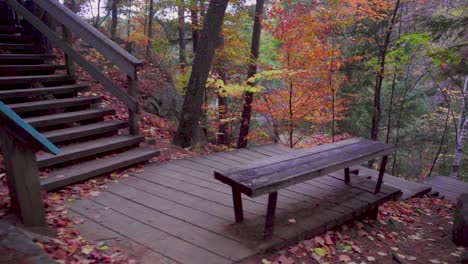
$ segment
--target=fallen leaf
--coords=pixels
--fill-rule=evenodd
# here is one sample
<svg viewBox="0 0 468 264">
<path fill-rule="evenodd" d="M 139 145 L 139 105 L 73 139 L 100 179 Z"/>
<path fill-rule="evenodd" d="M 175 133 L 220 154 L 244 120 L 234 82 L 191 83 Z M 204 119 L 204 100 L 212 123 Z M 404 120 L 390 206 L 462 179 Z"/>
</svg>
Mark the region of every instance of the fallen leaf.
<svg viewBox="0 0 468 264">
<path fill-rule="evenodd" d="M 436 264 L 440 263 L 440 261 L 436 259 L 429 259 L 428 261 L 432 263 Z"/>
<path fill-rule="evenodd" d="M 94 246 L 92 245 L 86 245 L 81 248 L 81 252 L 86 255 L 90 254 L 94 249 Z"/>
<path fill-rule="evenodd" d="M 413 261 L 417 259 L 416 257 L 412 256 L 406 256 L 406 259 L 410 261 Z"/>
<path fill-rule="evenodd" d="M 352 245 L 352 249 L 357 252 L 360 253 L 362 252 L 360 248 L 361 247 L 355 246 L 357 245 Z"/>
<path fill-rule="evenodd" d="M 94 196 L 98 196 L 100 192 L 98 191 L 91 191 L 89 194 L 89 195 Z"/>
<path fill-rule="evenodd" d="M 378 252 L 377 254 L 381 256 L 387 256 L 388 254 L 384 252 Z"/>
<path fill-rule="evenodd" d="M 49 196 L 49 200 L 50 199 L 54 201 L 60 200 L 61 198 L 61 196 L 59 194 L 55 193 L 53 193 L 53 194 Z"/>
<path fill-rule="evenodd" d="M 371 256 L 367 256 L 366 259 L 370 262 L 376 261 L 375 260 L 375 258 Z"/>
<path fill-rule="evenodd" d="M 314 240 L 316 244 L 326 245 L 325 244 L 325 242 L 323 238 L 319 236 L 315 236 L 317 237 L 314 237 Z"/>
<path fill-rule="evenodd" d="M 271 264 L 272 262 L 266 259 L 262 259 L 262 263 L 265 264 Z"/>
<path fill-rule="evenodd" d="M 314 248 L 314 252 L 318 255 L 323 257 L 324 256 L 327 254 L 326 250 L 322 248 Z"/>
<path fill-rule="evenodd" d="M 296 222 L 296 220 L 294 219 L 289 219 L 288 222 L 292 224 L 295 224 Z"/>
<path fill-rule="evenodd" d="M 280 263 L 283 264 L 293 264 L 294 262 L 295 261 L 291 258 L 287 258 L 286 256 L 282 255 L 275 261 Z"/>
<path fill-rule="evenodd" d="M 339 257 L 339 261 L 347 263 L 352 260 L 351 259 L 348 255 L 340 255 Z"/>
</svg>

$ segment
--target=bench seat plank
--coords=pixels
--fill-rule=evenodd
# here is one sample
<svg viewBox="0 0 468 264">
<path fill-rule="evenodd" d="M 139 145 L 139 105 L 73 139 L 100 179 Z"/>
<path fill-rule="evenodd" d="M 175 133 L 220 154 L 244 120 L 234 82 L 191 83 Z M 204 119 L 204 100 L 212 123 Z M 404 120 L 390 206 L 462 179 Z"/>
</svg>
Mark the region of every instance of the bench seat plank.
<svg viewBox="0 0 468 264">
<path fill-rule="evenodd" d="M 354 138 L 330 144 L 328 144 L 302 151 L 296 154 L 291 154 L 268 158 L 243 166 L 222 170 L 215 171 L 215 178 L 238 189 L 243 193 L 251 197 L 256 197 L 265 194 L 308 180 L 376 158 L 388 155 L 394 151 L 394 146 L 369 140 Z"/>
</svg>

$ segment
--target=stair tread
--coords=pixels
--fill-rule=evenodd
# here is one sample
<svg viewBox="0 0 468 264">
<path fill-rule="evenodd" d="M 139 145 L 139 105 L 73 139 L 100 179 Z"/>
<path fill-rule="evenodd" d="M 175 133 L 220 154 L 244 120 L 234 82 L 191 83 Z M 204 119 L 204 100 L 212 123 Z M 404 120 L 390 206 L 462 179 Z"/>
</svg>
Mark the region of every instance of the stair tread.
<svg viewBox="0 0 468 264">
<path fill-rule="evenodd" d="M 0 54 L 0 59 L 20 60 L 23 59 L 51 59 L 55 57 L 53 55 L 45 54 Z"/>
<path fill-rule="evenodd" d="M 34 39 L 34 37 L 32 36 L 17 35 L 13 34 L 8 34 L 0 33 L 0 38 L 3 37 L 14 37 L 23 38 L 30 39 Z"/>
<path fill-rule="evenodd" d="M 20 70 L 24 71 L 35 70 L 57 69 L 66 69 L 66 65 L 56 64 L 45 64 L 25 65 L 20 65 L 22 64 L 15 65 L 11 64 L 13 65 L 0 65 L 0 70 L 16 70 L 16 71 Z"/>
<path fill-rule="evenodd" d="M 17 76 L 6 76 L 0 77 L 0 84 L 10 84 L 37 82 L 59 81 L 76 80 L 78 76 L 72 75 L 68 75 L 52 74 L 50 75 L 39 75 Z"/>
<path fill-rule="evenodd" d="M 24 32 L 26 31 L 24 27 L 16 26 L 0 26 L 0 32 L 6 33 L 4 32 L 13 33 L 19 33 Z"/>
<path fill-rule="evenodd" d="M 86 162 L 61 169 L 53 171 L 45 178 L 40 180 L 42 188 L 47 191 L 53 190 L 68 185 L 88 179 L 100 175 L 108 173 L 140 163 L 159 155 L 159 150 L 148 148 L 135 148 L 110 157 L 104 158 Z"/>
<path fill-rule="evenodd" d="M 108 121 L 104 121 L 85 125 L 76 126 L 68 128 L 49 131 L 42 134 L 53 143 L 54 143 L 71 139 L 75 139 L 84 136 L 94 135 L 100 133 L 90 133 L 94 131 L 98 132 L 101 131 L 107 132 L 115 130 L 126 127 L 129 124 L 125 121 L 117 120 L 112 120 Z"/>
<path fill-rule="evenodd" d="M 107 152 L 131 146 L 140 143 L 144 141 L 144 137 L 140 136 L 126 135 L 114 135 L 116 136 L 107 137 L 80 143 L 78 143 L 66 146 L 60 148 L 61 151 L 60 154 L 56 155 L 45 153 L 37 155 L 37 159 L 38 165 L 41 168 L 58 164 L 73 160 L 96 155 Z"/>
<path fill-rule="evenodd" d="M 7 49 L 40 49 L 39 47 L 34 44 L 27 44 L 9 43 L 0 43 L 0 48 Z"/>
<path fill-rule="evenodd" d="M 17 97 L 24 97 L 42 95 L 48 94 L 74 92 L 78 90 L 85 90 L 89 88 L 89 85 L 79 84 L 72 84 L 70 85 L 66 85 L 46 87 L 34 88 L 19 89 L 7 90 L 0 90 L 0 99 L 10 98 Z"/>
<path fill-rule="evenodd" d="M 26 118 L 24 120 L 34 127 L 39 127 L 53 125 L 61 123 L 69 123 L 81 120 L 91 119 L 102 116 L 111 115 L 115 113 L 115 110 L 112 108 L 101 108 L 99 109 L 93 109 L 78 111 L 70 112 L 55 114 L 40 116 L 36 117 Z M 81 118 L 86 117 L 85 119 Z"/>
<path fill-rule="evenodd" d="M 58 107 L 64 107 L 80 105 L 91 104 L 95 103 L 100 101 L 101 97 L 99 96 L 88 96 L 84 97 L 77 97 L 61 99 L 46 100 L 29 102 L 23 103 L 9 104 L 8 106 L 14 111 L 18 113 L 19 112 L 33 111 L 46 109 L 50 109 Z"/>
</svg>

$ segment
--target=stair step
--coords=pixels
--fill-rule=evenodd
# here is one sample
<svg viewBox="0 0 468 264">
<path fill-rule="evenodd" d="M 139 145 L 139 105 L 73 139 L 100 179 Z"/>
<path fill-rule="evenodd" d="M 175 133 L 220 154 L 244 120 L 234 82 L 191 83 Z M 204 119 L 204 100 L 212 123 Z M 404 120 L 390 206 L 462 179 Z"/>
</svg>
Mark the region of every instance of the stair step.
<svg viewBox="0 0 468 264">
<path fill-rule="evenodd" d="M 30 43 L 34 42 L 35 38 L 31 36 L 14 35 L 8 34 L 0 34 L 0 42 L 5 43 Z"/>
<path fill-rule="evenodd" d="M 33 49 L 40 49 L 37 45 L 33 44 L 25 44 L 7 43 L 0 43 L 0 49 L 5 50 L 16 50 Z"/>
<path fill-rule="evenodd" d="M 18 33 L 22 33 L 26 31 L 25 28 L 17 26 L 0 26 L 0 34 L 5 34 Z"/>
<path fill-rule="evenodd" d="M 57 75 L 53 74 L 51 75 L 43 75 L 21 76 L 12 76 L 0 77 L 0 84 L 21 84 L 25 83 L 44 82 L 52 82 L 69 81 L 76 80 L 78 76 L 72 75 Z"/>
<path fill-rule="evenodd" d="M 13 72 L 34 71 L 57 70 L 64 70 L 66 69 L 66 65 L 46 64 L 38 64 L 34 65 L 0 65 L 0 72 L 6 72 L 4 71 Z"/>
<path fill-rule="evenodd" d="M 72 85 L 66 85 L 50 87 L 36 88 L 20 89 L 0 91 L 0 100 L 3 99 L 17 98 L 38 96 L 58 94 L 64 94 L 69 93 L 80 92 L 89 90 L 89 85 L 74 84 Z"/>
<path fill-rule="evenodd" d="M 55 82 L 68 81 L 72 81 L 77 79 L 77 77 L 73 75 L 34 75 L 30 76 L 12 76 L 0 77 L 0 85 L 11 84 L 22 84 L 26 83 L 43 82 Z"/>
<path fill-rule="evenodd" d="M 86 110 L 56 114 L 40 116 L 37 117 L 25 118 L 25 121 L 29 123 L 32 126 L 36 128 L 50 126 L 60 124 L 69 124 L 74 122 L 86 120 L 93 119 L 115 114 L 115 110 L 111 108 L 105 108 L 101 109 L 94 109 Z"/>
<path fill-rule="evenodd" d="M 76 144 L 70 145 L 60 148 L 61 151 L 59 155 L 55 155 L 47 153 L 37 156 L 37 163 L 39 168 L 43 168 L 87 157 L 90 157 L 124 148 L 135 146 L 144 141 L 144 137 L 140 136 L 120 135 L 115 135 L 117 136 L 108 137 Z"/>
<path fill-rule="evenodd" d="M 76 126 L 68 128 L 55 130 L 42 133 L 47 139 L 53 143 L 57 143 L 81 138 L 91 136 L 98 135 L 106 133 L 113 132 L 128 126 L 128 122 L 117 120 L 113 120 L 109 121 L 106 121 L 85 125 Z"/>
<path fill-rule="evenodd" d="M 89 105 L 97 103 L 101 101 L 101 96 L 91 96 L 89 97 L 78 97 L 62 99 L 47 100 L 30 102 L 13 104 L 8 105 L 11 109 L 17 113 L 36 111 L 48 109 L 61 108 L 85 105 Z"/>
<path fill-rule="evenodd" d="M 45 178 L 40 180 L 42 189 L 49 191 L 61 188 L 65 186 L 86 180 L 104 174 L 113 172 L 117 170 L 129 167 L 133 165 L 147 161 L 154 157 L 159 155 L 159 151 L 149 148 L 135 148 L 111 157 L 90 161 L 79 164 L 61 169 L 52 172 Z"/>
<path fill-rule="evenodd" d="M 43 54 L 0 54 L 0 60 L 42 60 L 53 59 L 54 57 L 53 55 Z"/>
</svg>

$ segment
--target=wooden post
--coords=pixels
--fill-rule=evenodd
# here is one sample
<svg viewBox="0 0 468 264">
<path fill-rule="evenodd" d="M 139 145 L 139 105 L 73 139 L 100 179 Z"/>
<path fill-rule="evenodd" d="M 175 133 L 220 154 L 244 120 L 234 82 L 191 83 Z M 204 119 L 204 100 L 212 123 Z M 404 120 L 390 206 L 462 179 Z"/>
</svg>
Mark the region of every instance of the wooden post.
<svg viewBox="0 0 468 264">
<path fill-rule="evenodd" d="M 12 210 L 18 215 L 26 227 L 45 227 L 47 226 L 39 179 L 39 172 L 36 161 L 35 154 L 27 142 L 21 142 L 7 132 L 7 126 L 0 126 L 0 145 L 3 155 L 8 185 L 10 193 L 11 203 Z"/>
<path fill-rule="evenodd" d="M 235 218 L 236 223 L 242 222 L 244 218 L 243 212 L 241 192 L 234 187 L 232 187 L 233 199 L 234 208 Z"/>
<path fill-rule="evenodd" d="M 345 182 L 347 185 L 350 181 L 350 169 L 349 167 L 344 169 L 345 178 Z"/>
<path fill-rule="evenodd" d="M 129 121 L 128 119 L 129 125 L 129 130 L 131 135 L 139 135 L 139 117 L 138 112 L 135 112 L 129 109 Z M 129 95 L 138 102 L 139 96 L 138 83 L 138 79 L 137 81 L 136 76 L 134 80 L 132 77 L 128 76 L 127 75 L 128 91 Z"/>
<path fill-rule="evenodd" d="M 66 54 L 65 55 L 65 59 L 67 74 L 70 75 L 75 75 L 76 71 L 75 68 L 75 64 L 73 60 Z M 62 30 L 63 38 L 64 42 L 73 47 L 72 34 L 70 30 L 63 25 L 62 26 Z"/>
<path fill-rule="evenodd" d="M 380 191 L 383 180 L 383 177 L 385 173 L 387 161 L 388 160 L 388 156 L 383 156 L 380 167 L 378 179 L 375 190 L 374 194 L 375 193 L 379 193 Z"/>
<path fill-rule="evenodd" d="M 274 229 L 275 215 L 277 202 L 278 192 L 274 192 L 269 194 L 268 204 L 267 211 L 266 221 L 264 233 L 264 239 L 269 239 L 272 237 Z"/>
</svg>

